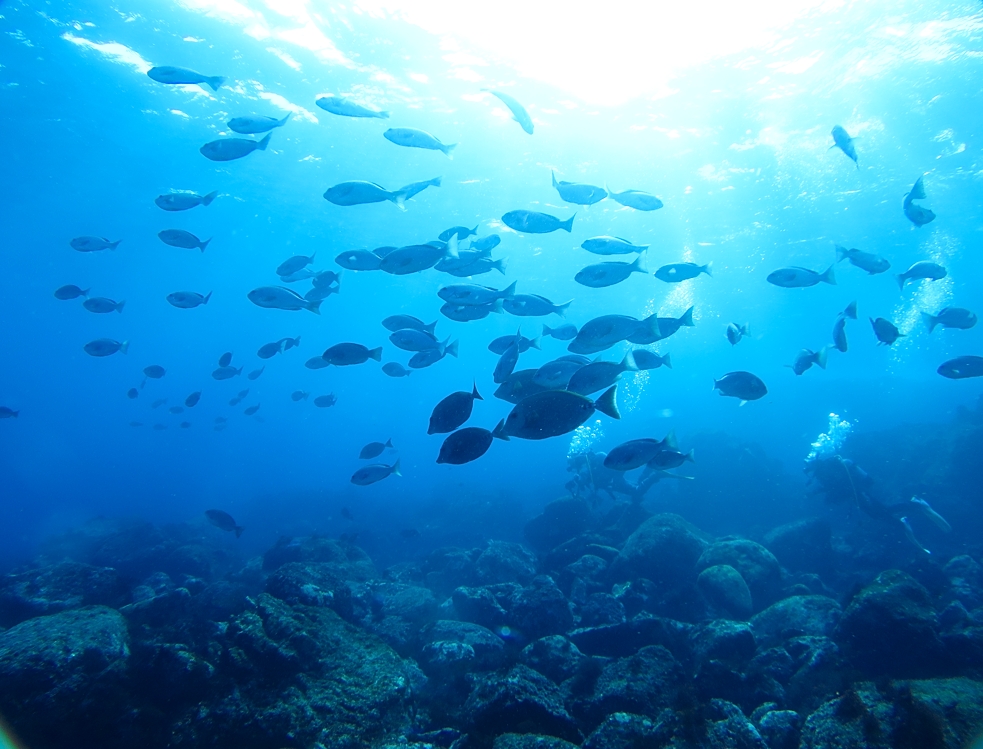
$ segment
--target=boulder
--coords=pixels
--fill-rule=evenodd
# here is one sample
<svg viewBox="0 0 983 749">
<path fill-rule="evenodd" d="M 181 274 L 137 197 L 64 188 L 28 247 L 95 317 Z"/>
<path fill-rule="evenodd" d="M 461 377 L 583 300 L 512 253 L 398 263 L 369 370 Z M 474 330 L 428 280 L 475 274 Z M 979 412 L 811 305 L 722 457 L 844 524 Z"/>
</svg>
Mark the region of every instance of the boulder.
<svg viewBox="0 0 983 749">
<path fill-rule="evenodd" d="M 655 720 L 645 716 L 621 712 L 610 714 L 583 743 L 584 749 L 647 749 L 667 745 L 672 735 L 672 730 L 668 727 L 671 722 L 671 711 L 667 709 Z"/>
<path fill-rule="evenodd" d="M 612 575 L 619 580 L 631 580 L 645 578 L 663 586 L 676 586 L 691 581 L 696 564 L 708 544 L 699 530 L 676 514 L 660 514 L 647 519 L 628 538 L 612 566 Z"/>
<path fill-rule="evenodd" d="M 541 552 L 545 552 L 586 531 L 591 522 L 592 516 L 590 505 L 583 499 L 570 497 L 557 500 L 546 505 L 542 513 L 528 521 L 524 528 L 524 536 L 532 548 Z"/>
<path fill-rule="evenodd" d="M 627 620 L 625 609 L 621 602 L 611 594 L 598 592 L 589 596 L 579 609 L 579 624 L 580 628 L 589 627 L 597 627 L 624 624 Z"/>
<path fill-rule="evenodd" d="M 533 734 L 506 733 L 496 737 L 491 749 L 577 749 L 577 745 L 556 737 Z"/>
<path fill-rule="evenodd" d="M 516 582 L 524 584 L 530 581 L 536 574 L 536 561 L 534 556 L 519 544 L 499 541 L 491 541 L 475 562 L 475 572 L 478 582 L 483 585 Z"/>
<path fill-rule="evenodd" d="M 767 744 L 768 749 L 799 749 L 800 736 L 802 724 L 802 720 L 797 712 L 789 710 L 770 710 L 763 715 L 758 722 L 758 729 Z"/>
<path fill-rule="evenodd" d="M 433 659 L 427 657 L 425 653 L 441 654 L 442 658 L 452 657 L 455 651 L 465 652 L 468 647 L 474 653 L 473 658 L 464 657 L 470 661 L 470 668 L 477 671 L 486 671 L 500 668 L 505 663 L 505 648 L 501 638 L 492 631 L 473 623 L 444 620 L 439 620 L 424 627 L 421 637 L 425 655 L 423 665 L 426 671 L 428 665 L 433 665 Z M 438 647 L 436 643 L 450 643 L 467 647 L 465 648 L 449 648 L 443 645 Z M 438 663 L 439 668 L 444 664 Z"/>
<path fill-rule="evenodd" d="M 697 587 L 712 609 L 724 617 L 742 620 L 746 620 L 752 613 L 752 598 L 749 588 L 740 573 L 730 565 L 715 565 L 702 570 L 697 579 Z"/>
<path fill-rule="evenodd" d="M 263 555 L 263 569 L 270 573 L 288 563 L 303 564 L 318 564 L 322 570 L 331 570 L 339 579 L 355 581 L 366 581 L 376 577 L 377 573 L 371 560 L 365 552 L 352 544 L 337 540 L 319 537 L 303 537 L 295 538 L 281 537 L 273 547 Z"/>
<path fill-rule="evenodd" d="M 790 637 L 805 636 L 828 636 L 832 634 L 841 617 L 841 606 L 834 600 L 820 595 L 805 595 L 785 598 L 757 614 L 750 621 L 758 642 L 765 645 L 780 644 Z"/>
<path fill-rule="evenodd" d="M 484 587 L 467 587 L 463 586 L 454 590 L 452 596 L 454 610 L 459 618 L 465 621 L 474 623 L 490 629 L 494 629 L 506 623 L 508 616 L 507 612 L 488 588 Z"/>
<path fill-rule="evenodd" d="M 685 661 L 690 660 L 689 637 L 693 625 L 647 614 L 640 614 L 625 623 L 578 629 L 568 634 L 569 638 L 583 652 L 590 655 L 613 657 L 628 657 L 647 645 L 661 645 L 670 650 L 678 660 Z"/>
<path fill-rule="evenodd" d="M 717 541 L 705 549 L 699 558 L 696 566 L 699 572 L 716 565 L 727 565 L 737 570 L 747 585 L 756 609 L 760 610 L 776 599 L 781 589 L 782 577 L 781 567 L 774 555 L 763 546 L 747 539 L 737 538 Z"/>
<path fill-rule="evenodd" d="M 698 666 L 711 661 L 718 661 L 739 668 L 748 663 L 755 653 L 756 647 L 755 637 L 750 626 L 745 623 L 726 620 L 715 620 L 694 627 L 690 635 L 691 647 L 695 661 Z"/>
<path fill-rule="evenodd" d="M 450 595 L 453 590 L 459 587 L 474 585 L 476 580 L 475 561 L 481 552 L 477 550 L 466 551 L 455 547 L 443 547 L 431 552 L 423 561 L 422 570 L 426 584 L 438 597 L 444 597 Z"/>
<path fill-rule="evenodd" d="M 558 684 L 576 675 L 580 670 L 584 661 L 585 657 L 575 645 L 564 637 L 557 635 L 551 635 L 536 640 L 526 646 L 522 651 L 522 662 Z"/>
<path fill-rule="evenodd" d="M 706 739 L 701 745 L 710 749 L 770 749 L 756 727 L 745 716 L 739 707 L 725 700 L 719 699 L 711 699 L 708 709 L 710 716 L 706 728 Z"/>
<path fill-rule="evenodd" d="M 530 640 L 553 634 L 564 634 L 573 628 L 573 616 L 570 605 L 563 594 L 550 577 L 543 575 L 535 578 L 528 587 L 522 588 L 513 599 L 510 621 L 524 637 Z"/>
<path fill-rule="evenodd" d="M 810 518 L 784 525 L 770 531 L 764 536 L 763 543 L 775 556 L 783 567 L 793 572 L 802 572 L 823 574 L 829 572 L 832 567 L 833 555 L 831 528 L 829 521 L 824 518 Z"/>
<path fill-rule="evenodd" d="M 103 605 L 115 608 L 127 602 L 126 589 L 115 569 L 66 561 L 60 563 L 0 578 L 0 627 L 10 627 L 32 617 L 56 613 L 69 609 L 92 605 Z"/>
</svg>

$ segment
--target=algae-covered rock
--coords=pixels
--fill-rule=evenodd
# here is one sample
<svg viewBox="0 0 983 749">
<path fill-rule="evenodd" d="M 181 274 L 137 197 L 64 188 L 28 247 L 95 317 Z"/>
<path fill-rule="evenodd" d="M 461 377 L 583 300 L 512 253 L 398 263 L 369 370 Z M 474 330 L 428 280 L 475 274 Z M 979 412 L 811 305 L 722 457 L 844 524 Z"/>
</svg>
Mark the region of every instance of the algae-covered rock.
<svg viewBox="0 0 983 749">
<path fill-rule="evenodd" d="M 697 579 L 697 586 L 709 605 L 723 616 L 745 621 L 752 613 L 752 598 L 749 588 L 740 573 L 729 565 L 715 565 L 702 570 Z"/>
<path fill-rule="evenodd" d="M 791 596 L 778 602 L 751 618 L 751 625 L 759 642 L 766 645 L 778 644 L 791 637 L 806 636 L 828 636 L 832 634 L 841 616 L 841 607 L 835 600 L 819 595 Z"/>
<path fill-rule="evenodd" d="M 0 578 L 0 627 L 8 627 L 30 618 L 89 605 L 104 605 L 115 608 L 126 602 L 126 590 L 115 569 L 67 561 L 18 574 L 8 575 Z"/>
<path fill-rule="evenodd" d="M 644 578 L 660 584 L 679 584 L 690 580 L 697 562 L 707 545 L 700 531 L 676 514 L 661 514 L 649 518 L 630 535 L 612 566 L 612 573 L 618 579 L 633 579 Z"/>
<path fill-rule="evenodd" d="M 781 587 L 782 575 L 781 567 L 774 555 L 763 546 L 747 539 L 728 539 L 715 542 L 703 551 L 697 563 L 697 569 L 701 571 L 716 565 L 728 565 L 737 570 L 749 588 L 755 607 L 760 610 L 776 598 Z"/>
</svg>

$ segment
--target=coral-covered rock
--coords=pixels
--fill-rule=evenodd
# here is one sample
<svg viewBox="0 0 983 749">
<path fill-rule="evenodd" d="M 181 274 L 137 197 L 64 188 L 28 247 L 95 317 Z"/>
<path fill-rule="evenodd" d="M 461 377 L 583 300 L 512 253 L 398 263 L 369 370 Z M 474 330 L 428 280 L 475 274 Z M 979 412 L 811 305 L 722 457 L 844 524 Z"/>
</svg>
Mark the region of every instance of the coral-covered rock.
<svg viewBox="0 0 983 749">
<path fill-rule="evenodd" d="M 30 618 L 89 605 L 103 605 L 115 608 L 127 602 L 125 587 L 115 569 L 66 561 L 60 563 L 0 578 L 0 627 L 9 627 Z"/>
<path fill-rule="evenodd" d="M 758 722 L 758 729 L 761 735 L 765 740 L 769 749 L 798 749 L 802 724 L 802 720 L 797 712 L 789 710 L 770 710 L 763 715 Z"/>
<path fill-rule="evenodd" d="M 832 634 L 841 617 L 841 606 L 834 600 L 824 596 L 812 595 L 794 596 L 781 600 L 757 614 L 751 620 L 751 625 L 758 641 L 763 644 L 778 644 L 791 637 L 806 636 L 828 636 Z"/>
<path fill-rule="evenodd" d="M 782 570 L 775 556 L 763 546 L 747 539 L 729 539 L 715 542 L 704 551 L 697 562 L 699 572 L 716 565 L 729 565 L 738 571 L 748 586 L 755 607 L 758 611 L 774 600 L 780 592 L 782 580 Z"/>
<path fill-rule="evenodd" d="M 453 590 L 459 587 L 474 585 L 477 577 L 474 563 L 481 551 L 475 550 L 467 551 L 454 547 L 444 547 L 431 552 L 424 560 L 422 568 L 426 584 L 438 597 L 444 597 L 450 595 Z"/>
<path fill-rule="evenodd" d="M 569 633 L 569 637 L 583 653 L 592 655 L 612 657 L 627 657 L 648 645 L 661 645 L 667 648 L 681 661 L 690 660 L 689 637 L 694 625 L 646 614 L 640 614 L 628 621 L 620 624 L 583 628 Z"/>
<path fill-rule="evenodd" d="M 579 627 L 597 627 L 624 624 L 627 620 L 625 610 L 620 600 L 608 593 L 594 593 L 588 597 L 586 601 L 579 608 Z"/>
<path fill-rule="evenodd" d="M 849 671 L 838 646 L 828 637 L 803 636 L 789 639 L 783 647 L 793 660 L 796 670 L 788 682 L 786 692 L 788 705 L 803 714 L 810 712 L 834 695 L 846 688 L 849 682 Z"/>
<path fill-rule="evenodd" d="M 698 665 L 713 660 L 739 667 L 745 664 L 754 656 L 756 648 L 755 638 L 750 626 L 745 623 L 726 620 L 716 620 L 694 627 L 690 635 L 690 641 L 695 660 Z"/>
<path fill-rule="evenodd" d="M 706 738 L 703 746 L 713 749 L 770 749 L 756 727 L 745 716 L 737 705 L 721 699 L 711 699 L 709 706 L 710 719 L 706 727 Z"/>
<path fill-rule="evenodd" d="M 734 568 L 728 565 L 715 565 L 702 570 L 697 579 L 697 587 L 712 609 L 724 617 L 742 620 L 746 620 L 752 613 L 752 598 L 749 588 L 740 573 Z"/>
<path fill-rule="evenodd" d="M 333 539 L 317 537 L 305 537 L 293 538 L 281 537 L 277 542 L 263 557 L 263 568 L 271 572 L 289 563 L 318 564 L 322 570 L 331 570 L 339 579 L 358 581 L 366 581 L 377 576 L 374 565 L 366 553 L 354 545 Z"/>
</svg>

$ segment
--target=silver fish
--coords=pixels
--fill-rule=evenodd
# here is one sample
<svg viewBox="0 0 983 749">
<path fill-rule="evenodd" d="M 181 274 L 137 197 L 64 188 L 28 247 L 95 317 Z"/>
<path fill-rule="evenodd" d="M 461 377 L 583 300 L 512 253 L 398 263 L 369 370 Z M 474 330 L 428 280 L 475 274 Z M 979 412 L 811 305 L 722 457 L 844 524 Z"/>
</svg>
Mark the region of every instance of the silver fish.
<svg viewBox="0 0 983 749">
<path fill-rule="evenodd" d="M 236 133 L 251 135 L 268 132 L 276 128 L 282 127 L 288 122 L 293 113 L 289 113 L 281 119 L 271 117 L 257 116 L 247 116 L 234 118 L 228 122 L 228 127 Z"/>
<path fill-rule="evenodd" d="M 598 236 L 586 240 L 580 245 L 584 249 L 597 255 L 617 255 L 646 252 L 648 245 L 637 246 L 627 240 L 620 238 L 608 236 Z"/>
<path fill-rule="evenodd" d="M 201 154 L 212 161 L 223 162 L 237 160 L 249 155 L 254 151 L 259 150 L 266 151 L 272 134 L 268 133 L 264 138 L 258 141 L 236 138 L 222 139 L 210 142 L 202 146 L 199 150 Z"/>
<path fill-rule="evenodd" d="M 189 69 L 171 66 L 156 66 L 147 71 L 148 77 L 158 82 L 171 85 L 189 85 L 204 84 L 209 86 L 213 91 L 217 91 L 224 83 L 226 78 L 222 76 L 206 76 Z"/>
<path fill-rule="evenodd" d="M 340 206 L 354 206 L 389 201 L 401 206 L 405 199 L 405 194 L 401 192 L 391 192 L 377 184 L 364 181 L 351 181 L 337 184 L 327 189 L 323 196 L 327 201 Z"/>
<path fill-rule="evenodd" d="M 607 191 L 603 188 L 587 184 L 556 180 L 555 173 L 551 171 L 552 185 L 557 191 L 561 199 L 570 203 L 588 206 L 599 202 L 607 197 Z"/>
<path fill-rule="evenodd" d="M 571 233 L 576 213 L 567 220 L 563 221 L 549 214 L 538 212 L 522 210 L 517 210 L 509 212 L 502 216 L 502 222 L 510 228 L 518 232 L 537 234 L 550 233 L 561 229 Z"/>
<path fill-rule="evenodd" d="M 89 236 L 74 237 L 70 242 L 70 246 L 77 251 L 82 252 L 90 252 L 106 250 L 106 249 L 113 250 L 120 244 L 121 240 L 113 242 L 105 238 Z"/>
<path fill-rule="evenodd" d="M 199 249 L 204 252 L 211 239 L 203 241 L 193 234 L 184 230 L 176 229 L 168 229 L 159 231 L 158 236 L 161 241 L 170 246 L 185 249 Z"/>
<path fill-rule="evenodd" d="M 194 193 L 189 193 L 179 192 L 166 194 L 158 196 L 154 201 L 157 206 L 163 210 L 174 212 L 188 210 L 199 205 L 207 206 L 210 205 L 218 194 L 217 190 L 205 195 L 198 195 Z"/>
<path fill-rule="evenodd" d="M 577 273 L 574 280 L 582 285 L 594 288 L 608 287 L 626 280 L 633 273 L 648 274 L 640 254 L 633 263 L 616 262 L 604 262 L 588 266 Z"/>
<path fill-rule="evenodd" d="M 357 118 L 374 118 L 385 119 L 389 118 L 389 112 L 371 109 L 358 104 L 351 100 L 341 96 L 333 95 L 325 95 L 316 100 L 316 105 L 323 110 L 336 115 Z"/>
<path fill-rule="evenodd" d="M 491 93 L 506 105 L 511 112 L 514 120 L 518 123 L 527 134 L 532 135 L 534 131 L 534 125 L 532 120 L 525 108 L 514 98 L 510 95 L 502 92 L 490 89 L 482 89 L 483 92 Z"/>
<path fill-rule="evenodd" d="M 167 296 L 167 300 L 172 306 L 183 309 L 190 309 L 207 304 L 213 292 L 203 296 L 200 293 L 181 291 L 172 293 Z"/>
<path fill-rule="evenodd" d="M 458 144 L 444 144 L 434 136 L 422 130 L 411 128 L 390 128 L 382 134 L 386 139 L 395 144 L 405 147 L 411 147 L 429 150 L 439 150 L 449 157 Z"/>
<path fill-rule="evenodd" d="M 620 193 L 608 191 L 608 196 L 620 204 L 627 207 L 642 211 L 652 211 L 660 209 L 664 206 L 664 202 L 655 196 L 645 192 L 637 190 L 627 190 Z"/>
</svg>

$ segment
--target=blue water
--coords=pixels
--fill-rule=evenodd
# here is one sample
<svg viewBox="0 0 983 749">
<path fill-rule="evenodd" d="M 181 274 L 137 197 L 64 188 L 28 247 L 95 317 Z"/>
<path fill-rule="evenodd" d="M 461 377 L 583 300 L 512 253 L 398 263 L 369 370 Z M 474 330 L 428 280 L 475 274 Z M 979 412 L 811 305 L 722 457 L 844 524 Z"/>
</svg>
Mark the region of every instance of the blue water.
<svg viewBox="0 0 983 749">
<path fill-rule="evenodd" d="M 332 259 L 344 250 L 421 243 L 458 223 L 503 235 L 494 257 L 509 257 L 508 273 L 474 280 L 571 303 L 566 320 L 579 326 L 602 313 L 677 316 L 692 304 L 696 324 L 652 348 L 671 355 L 674 367 L 622 379 L 620 422 L 597 414 L 597 450 L 675 429 L 682 448 L 734 440 L 758 462 L 744 467 L 725 449 L 697 455 L 692 482 L 662 484 L 649 493 L 650 506 L 676 508 L 699 526 L 721 533 L 775 525 L 813 510 L 803 492 L 802 461 L 833 411 L 869 433 L 951 420 L 958 406 L 976 402 L 979 383 L 942 379 L 935 367 L 953 356 L 983 353 L 980 329 L 926 331 L 917 313 L 978 304 L 982 268 L 976 252 L 981 224 L 978 60 L 983 22 L 978 3 L 866 2 L 809 10 L 761 44 L 674 71 L 665 96 L 650 92 L 605 105 L 525 71 L 494 48 L 456 42 L 485 65 L 449 62 L 447 40 L 391 14 L 369 14 L 349 6 L 296 4 L 323 36 L 320 53 L 296 42 L 302 23 L 261 3 L 144 3 L 131 8 L 92 2 L 43 5 L 9 0 L 0 5 L 0 140 L 3 144 L 2 251 L 0 255 L 0 403 L 20 413 L 0 423 L 4 558 L 19 559 L 41 539 L 100 515 L 201 522 L 204 509 L 222 507 L 247 529 L 240 547 L 257 554 L 281 535 L 355 533 L 377 559 L 407 557 L 432 546 L 520 536 L 522 521 L 565 492 L 570 435 L 541 442 L 497 441 L 480 460 L 462 467 L 435 464 L 442 437 L 425 435 L 430 410 L 443 396 L 476 383 L 482 396 L 469 423 L 491 429 L 512 407 L 493 397 L 491 339 L 520 330 L 529 337 L 562 320 L 498 315 L 464 325 L 439 316 L 438 288 L 458 280 L 431 270 L 411 276 L 344 272 L 341 293 L 324 301 L 320 315 L 258 308 L 245 295 L 256 286 L 278 284 L 274 268 L 290 255 L 317 253 L 316 270 L 338 269 Z M 407 362 L 379 321 L 398 312 L 438 321 L 437 337 L 460 339 L 460 354 L 404 379 L 388 379 L 377 363 L 310 371 L 302 363 L 339 341 L 384 347 L 384 361 Z M 578 248 L 583 239 L 606 233 L 649 245 L 648 269 L 673 261 L 713 262 L 713 274 L 672 286 L 640 273 L 608 289 L 587 289 L 572 280 L 579 268 L 602 259 Z M 292 122 L 273 132 L 269 150 L 220 165 L 199 154 L 199 146 L 228 134 L 227 120 L 249 114 L 282 117 L 291 110 Z M 876 252 L 891 260 L 891 272 L 872 277 L 844 262 L 836 267 L 838 285 L 789 290 L 766 284 L 768 272 L 791 264 L 822 270 L 835 261 L 834 243 Z M 341 208 L 322 199 L 326 187 L 347 180 L 369 180 L 390 188 L 438 176 L 444 181 L 399 208 L 391 203 Z M 550 184 L 550 169 L 566 180 L 655 193 L 666 207 L 644 214 L 607 200 L 587 209 L 563 203 Z M 861 318 L 847 326 L 851 349 L 797 378 L 787 367 L 799 349 L 826 346 L 837 314 L 857 299 Z M 397 445 L 403 475 L 364 488 L 350 484 L 362 444 L 389 438 Z M 215 382 L 209 375 L 225 350 L 248 372 L 259 367 L 259 345 L 301 335 L 301 346 L 267 362 L 261 379 Z M 501 226 L 500 216 L 513 209 L 543 210 L 564 219 L 577 212 L 572 234 L 520 235 Z M 758 374 L 768 385 L 768 397 L 744 406 L 710 391 L 715 377 L 742 368 Z M 219 91 L 158 84 L 144 74 L 149 65 L 178 65 L 229 78 Z M 313 104 L 325 93 L 347 94 L 392 114 L 388 121 L 334 117 Z M 381 134 L 395 125 L 420 128 L 458 146 L 453 156 L 392 145 Z M 127 303 L 123 314 L 95 315 L 51 293 L 69 282 Z M 921 174 L 937 220 L 918 230 L 902 215 L 901 198 Z M 152 199 L 171 190 L 220 191 L 212 206 L 164 213 Z M 891 277 L 919 259 L 943 263 L 949 277 L 899 290 Z M 529 137 L 481 87 L 504 89 L 526 105 L 537 126 Z M 164 228 L 183 228 L 212 241 L 205 253 L 168 247 L 155 237 Z M 891 318 L 906 336 L 892 347 L 877 346 L 867 316 Z M 129 354 L 93 359 L 81 347 L 100 336 L 130 341 Z M 84 234 L 123 240 L 116 252 L 77 253 L 68 241 Z M 567 352 L 564 343 L 544 338 L 542 349 L 522 354 L 518 369 L 535 367 Z M 205 308 L 176 310 L 164 298 L 178 289 L 214 294 Z M 830 144 L 836 123 L 858 138 L 859 168 Z M 159 397 L 173 406 L 198 389 L 202 402 L 176 417 L 149 405 Z M 149 364 L 163 364 L 168 374 L 127 398 Z M 732 348 L 723 333 L 728 323 L 750 323 L 751 337 Z M 543 29 L 543 42 L 561 55 L 590 56 Z M 606 75 L 645 77 L 606 57 Z M 336 393 L 337 406 L 317 410 L 313 397 Z M 251 392 L 237 409 L 226 402 L 247 386 Z M 619 343 L 604 356 L 619 361 L 629 347 Z M 215 416 L 229 418 L 227 430 L 213 431 Z M 264 39 L 255 26 L 289 33 Z M 294 403 L 294 390 L 310 391 L 310 400 Z M 241 411 L 261 403 L 257 419 Z"/>
</svg>

